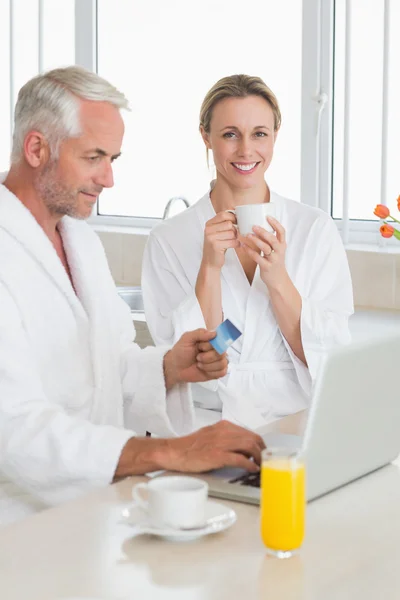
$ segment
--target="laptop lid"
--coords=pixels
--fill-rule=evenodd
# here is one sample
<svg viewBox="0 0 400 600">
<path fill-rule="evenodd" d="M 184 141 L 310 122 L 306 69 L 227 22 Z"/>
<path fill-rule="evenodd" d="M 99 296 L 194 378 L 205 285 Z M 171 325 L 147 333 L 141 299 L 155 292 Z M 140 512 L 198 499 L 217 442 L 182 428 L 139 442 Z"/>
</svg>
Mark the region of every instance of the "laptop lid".
<svg viewBox="0 0 400 600">
<path fill-rule="evenodd" d="M 400 335 L 359 343 L 355 343 L 336 349 L 328 354 L 322 365 L 315 387 L 303 442 L 307 472 L 307 499 L 311 500 L 364 475 L 394 460 L 400 452 L 400 396 L 390 382 L 400 363 Z M 243 484 L 244 471 L 237 469 L 220 469 L 204 476 L 208 483 L 210 495 L 246 502 L 259 503 L 260 495 L 258 477 L 249 477 L 250 485 Z M 297 447 L 303 443 L 300 437 L 276 433 L 264 435 L 266 444 Z"/>
</svg>

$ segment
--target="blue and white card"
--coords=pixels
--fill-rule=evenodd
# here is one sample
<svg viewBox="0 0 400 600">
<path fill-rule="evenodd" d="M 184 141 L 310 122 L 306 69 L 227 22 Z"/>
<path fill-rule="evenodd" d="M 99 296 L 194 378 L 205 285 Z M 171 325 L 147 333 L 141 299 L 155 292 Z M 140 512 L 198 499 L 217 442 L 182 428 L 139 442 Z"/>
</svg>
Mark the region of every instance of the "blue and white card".
<svg viewBox="0 0 400 600">
<path fill-rule="evenodd" d="M 219 325 L 216 329 L 217 336 L 211 340 L 210 339 L 210 343 L 219 354 L 223 354 L 234 342 L 235 340 L 239 338 L 242 334 L 232 322 L 228 319 L 227 319 Z"/>
</svg>

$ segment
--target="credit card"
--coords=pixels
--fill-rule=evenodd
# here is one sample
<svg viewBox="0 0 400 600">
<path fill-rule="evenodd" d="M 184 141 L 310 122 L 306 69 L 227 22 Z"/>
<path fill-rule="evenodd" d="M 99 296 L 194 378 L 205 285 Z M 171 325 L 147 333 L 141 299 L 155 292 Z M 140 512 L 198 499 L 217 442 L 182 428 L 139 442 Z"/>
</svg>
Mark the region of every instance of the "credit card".
<svg viewBox="0 0 400 600">
<path fill-rule="evenodd" d="M 225 319 L 216 329 L 216 337 L 211 340 L 210 339 L 210 343 L 219 354 L 223 354 L 234 342 L 235 340 L 239 338 L 242 334 L 238 328 L 228 319 Z"/>
</svg>

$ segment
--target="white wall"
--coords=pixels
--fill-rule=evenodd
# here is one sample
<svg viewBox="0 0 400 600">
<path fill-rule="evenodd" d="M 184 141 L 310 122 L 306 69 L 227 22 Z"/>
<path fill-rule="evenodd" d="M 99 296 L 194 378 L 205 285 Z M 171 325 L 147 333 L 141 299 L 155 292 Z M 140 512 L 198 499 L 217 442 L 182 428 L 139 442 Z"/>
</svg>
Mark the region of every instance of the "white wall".
<svg viewBox="0 0 400 600">
<path fill-rule="evenodd" d="M 399 247 L 387 249 L 387 251 L 348 249 L 347 254 L 353 281 L 355 306 L 394 309 L 400 309 L 400 242 Z M 142 256 L 147 239 L 147 235 L 143 234 L 104 232 L 98 232 L 106 252 L 112 274 L 116 283 L 120 285 L 140 285 Z"/>
</svg>

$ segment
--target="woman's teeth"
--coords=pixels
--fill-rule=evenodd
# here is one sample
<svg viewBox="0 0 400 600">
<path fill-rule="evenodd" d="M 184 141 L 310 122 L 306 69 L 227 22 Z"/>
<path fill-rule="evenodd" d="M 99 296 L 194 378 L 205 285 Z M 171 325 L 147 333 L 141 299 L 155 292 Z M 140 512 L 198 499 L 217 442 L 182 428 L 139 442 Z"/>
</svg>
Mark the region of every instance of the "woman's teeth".
<svg viewBox="0 0 400 600">
<path fill-rule="evenodd" d="M 243 171 L 248 171 L 254 168 L 257 164 L 257 162 L 249 164 L 243 164 L 233 163 L 234 166 L 239 169 Z"/>
</svg>

